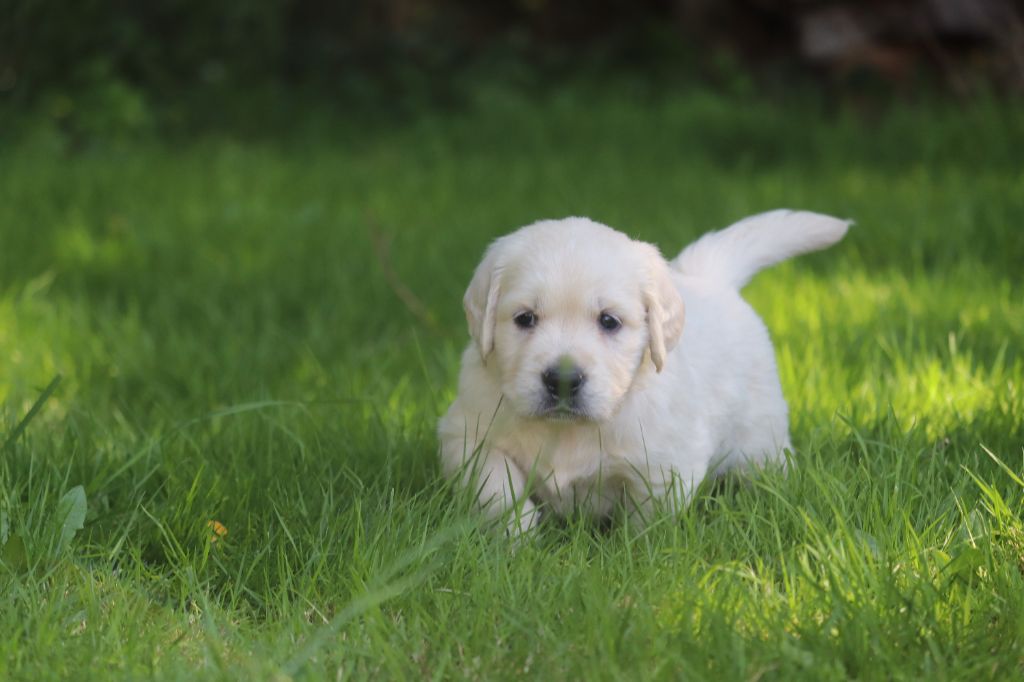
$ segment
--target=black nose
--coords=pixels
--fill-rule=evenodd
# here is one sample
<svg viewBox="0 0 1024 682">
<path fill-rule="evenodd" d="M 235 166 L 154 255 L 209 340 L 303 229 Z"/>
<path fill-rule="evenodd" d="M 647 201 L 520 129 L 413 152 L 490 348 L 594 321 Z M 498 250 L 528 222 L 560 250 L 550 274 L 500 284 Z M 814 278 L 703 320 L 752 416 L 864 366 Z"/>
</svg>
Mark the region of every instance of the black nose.
<svg viewBox="0 0 1024 682">
<path fill-rule="evenodd" d="M 575 397 L 585 381 L 585 377 L 582 371 L 576 367 L 566 367 L 552 366 L 543 372 L 541 378 L 544 385 L 549 395 L 556 400 Z"/>
</svg>

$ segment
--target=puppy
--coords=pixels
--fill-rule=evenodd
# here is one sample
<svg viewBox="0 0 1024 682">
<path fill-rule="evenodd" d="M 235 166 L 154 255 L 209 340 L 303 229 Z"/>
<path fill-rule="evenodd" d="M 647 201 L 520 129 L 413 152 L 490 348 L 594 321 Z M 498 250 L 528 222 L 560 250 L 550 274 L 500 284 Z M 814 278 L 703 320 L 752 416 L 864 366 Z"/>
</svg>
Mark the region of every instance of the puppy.
<svg viewBox="0 0 1024 682">
<path fill-rule="evenodd" d="M 481 507 L 490 515 L 507 519 L 512 534 L 534 527 L 543 508 L 561 516 L 580 506 L 594 517 L 606 517 L 618 503 L 643 517 L 659 498 L 678 509 L 704 477 L 735 468 L 783 461 L 783 450 L 789 448 L 788 417 L 767 329 L 738 292 L 759 270 L 793 256 L 833 245 L 845 235 L 850 222 L 814 213 L 777 210 L 748 218 L 720 231 L 708 233 L 667 263 L 657 248 L 585 218 L 539 221 L 495 241 L 488 249 L 463 297 L 472 341 L 462 357 L 458 396 L 438 424 L 442 463 L 446 474 L 474 487 Z"/>
</svg>

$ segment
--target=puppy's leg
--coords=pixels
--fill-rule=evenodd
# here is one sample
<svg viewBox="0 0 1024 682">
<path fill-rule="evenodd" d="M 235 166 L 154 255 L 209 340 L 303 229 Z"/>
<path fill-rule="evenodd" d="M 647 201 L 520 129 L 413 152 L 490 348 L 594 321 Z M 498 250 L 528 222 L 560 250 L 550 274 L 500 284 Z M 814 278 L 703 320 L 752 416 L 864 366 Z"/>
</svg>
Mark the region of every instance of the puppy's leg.
<svg viewBox="0 0 1024 682">
<path fill-rule="evenodd" d="M 708 467 L 698 467 L 684 475 L 666 467 L 634 478 L 624 492 L 624 506 L 632 525 L 644 529 L 657 515 L 666 514 L 675 518 L 690 502 L 698 484 L 706 475 Z"/>
<path fill-rule="evenodd" d="M 529 530 L 537 525 L 540 513 L 527 491 L 527 478 L 517 464 L 498 449 L 491 449 L 485 444 L 480 444 L 475 452 L 466 452 L 470 443 L 463 437 L 442 438 L 442 459 L 445 471 L 449 477 L 458 478 L 464 487 L 475 490 L 479 506 L 491 519 L 506 520 L 508 533 L 514 536 Z"/>
<path fill-rule="evenodd" d="M 474 478 L 480 507 L 493 519 L 507 519 L 507 530 L 510 536 L 515 536 L 534 528 L 538 522 L 540 513 L 536 506 L 527 493 L 526 477 L 517 465 L 502 453 L 495 451 L 491 451 L 482 457 Z"/>
</svg>

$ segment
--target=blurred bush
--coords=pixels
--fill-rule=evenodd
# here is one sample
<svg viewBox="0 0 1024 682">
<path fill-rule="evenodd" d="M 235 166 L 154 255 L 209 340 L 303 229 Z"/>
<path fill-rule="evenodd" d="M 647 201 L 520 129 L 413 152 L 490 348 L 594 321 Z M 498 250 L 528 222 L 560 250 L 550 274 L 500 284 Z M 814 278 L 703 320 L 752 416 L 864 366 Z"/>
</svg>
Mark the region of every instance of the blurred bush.
<svg viewBox="0 0 1024 682">
<path fill-rule="evenodd" d="M 379 74 L 397 69 L 451 67 L 497 43 L 574 48 L 632 31 L 635 26 L 666 15 L 668 3 L 656 0 L 602 0 L 592 3 L 576 0 L 558 3 L 541 0 L 501 0 L 484 4 L 465 0 L 393 0 L 330 2 L 326 0 L 154 0 L 140 3 L 111 0 L 6 0 L 12 3 L 0 17 L 0 90 L 15 98 L 32 98 L 52 88 L 69 89 L 95 85 L 97 74 L 147 88 L 176 89 L 193 84 L 320 80 L 327 82 L 360 74 Z"/>
<path fill-rule="evenodd" d="M 722 55 L 739 70 L 759 71 L 767 64 L 781 64 L 841 80 L 863 72 L 900 87 L 926 69 L 955 92 L 968 93 L 981 87 L 1024 89 L 1024 21 L 1014 0 L 528 0 L 346 0 L 338 3 L 325 0 L 150 0 L 142 3 L 123 0 L 1 0 L 0 11 L 0 102 L 35 107 L 64 125 L 88 131 L 106 126 L 144 130 L 152 120 L 146 104 L 153 96 L 169 103 L 189 92 L 250 87 L 254 85 L 312 86 L 329 94 L 345 93 L 354 97 L 422 91 L 425 96 L 443 96 L 454 74 L 475 63 L 543 65 L 545 74 L 565 68 L 601 68 L 609 65 L 646 68 L 687 59 L 698 71 L 706 61 L 721 66 Z"/>
</svg>

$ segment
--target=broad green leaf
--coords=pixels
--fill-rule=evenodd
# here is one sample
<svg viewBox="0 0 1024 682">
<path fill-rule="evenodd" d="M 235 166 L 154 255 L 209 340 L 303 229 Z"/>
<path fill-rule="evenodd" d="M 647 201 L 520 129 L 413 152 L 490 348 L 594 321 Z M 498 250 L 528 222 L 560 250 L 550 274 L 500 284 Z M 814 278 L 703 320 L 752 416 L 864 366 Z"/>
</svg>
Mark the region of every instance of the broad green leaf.
<svg viewBox="0 0 1024 682">
<path fill-rule="evenodd" d="M 61 533 L 58 545 L 58 552 L 62 551 L 67 548 L 77 532 L 83 528 L 87 510 L 87 503 L 84 488 L 80 485 L 68 491 L 61 499 L 58 505 L 58 513 L 61 520 Z"/>
<path fill-rule="evenodd" d="M 968 546 L 954 556 L 945 569 L 950 574 L 958 577 L 967 579 L 976 573 L 977 569 L 985 565 L 986 561 L 986 554 L 977 548 Z"/>
<path fill-rule="evenodd" d="M 12 534 L 4 545 L 2 551 L 0 551 L 0 560 L 10 569 L 17 572 L 23 571 L 27 566 L 27 557 L 23 541 L 17 534 Z"/>
</svg>

